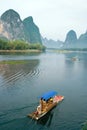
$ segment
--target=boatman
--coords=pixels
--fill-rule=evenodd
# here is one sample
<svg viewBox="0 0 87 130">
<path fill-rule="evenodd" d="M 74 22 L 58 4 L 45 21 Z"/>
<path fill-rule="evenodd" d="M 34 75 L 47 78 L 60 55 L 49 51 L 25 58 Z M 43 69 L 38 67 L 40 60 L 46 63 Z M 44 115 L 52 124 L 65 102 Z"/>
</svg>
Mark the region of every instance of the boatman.
<svg viewBox="0 0 87 130">
<path fill-rule="evenodd" d="M 41 114 L 41 105 L 39 105 L 38 107 L 37 105 L 37 110 L 38 114 Z"/>
</svg>

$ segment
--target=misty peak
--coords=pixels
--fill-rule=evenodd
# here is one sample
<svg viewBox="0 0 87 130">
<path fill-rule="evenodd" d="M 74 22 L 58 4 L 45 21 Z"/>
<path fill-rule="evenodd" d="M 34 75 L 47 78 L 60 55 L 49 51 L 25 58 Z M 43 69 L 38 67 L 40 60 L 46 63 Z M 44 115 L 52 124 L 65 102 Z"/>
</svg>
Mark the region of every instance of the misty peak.
<svg viewBox="0 0 87 130">
<path fill-rule="evenodd" d="M 67 33 L 65 42 L 68 43 L 73 43 L 77 41 L 77 36 L 75 31 L 73 30 L 71 30 Z"/>
<path fill-rule="evenodd" d="M 8 22 L 8 23 L 12 21 L 16 21 L 20 20 L 21 22 L 20 16 L 17 12 L 12 9 L 10 9 L 6 11 L 2 14 L 1 19 L 3 21 Z"/>
<path fill-rule="evenodd" d="M 34 17 L 30 16 L 28 17 L 23 20 L 24 22 L 33 23 L 33 18 Z"/>
</svg>

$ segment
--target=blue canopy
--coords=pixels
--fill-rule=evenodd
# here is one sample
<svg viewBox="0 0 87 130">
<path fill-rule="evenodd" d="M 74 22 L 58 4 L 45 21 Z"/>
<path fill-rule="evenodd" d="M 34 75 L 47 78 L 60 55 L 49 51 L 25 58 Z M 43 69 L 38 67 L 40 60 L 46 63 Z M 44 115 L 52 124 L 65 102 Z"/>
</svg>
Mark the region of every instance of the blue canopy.
<svg viewBox="0 0 87 130">
<path fill-rule="evenodd" d="M 50 91 L 46 93 L 41 96 L 42 99 L 47 101 L 49 99 L 57 94 L 57 92 L 55 91 Z"/>
</svg>

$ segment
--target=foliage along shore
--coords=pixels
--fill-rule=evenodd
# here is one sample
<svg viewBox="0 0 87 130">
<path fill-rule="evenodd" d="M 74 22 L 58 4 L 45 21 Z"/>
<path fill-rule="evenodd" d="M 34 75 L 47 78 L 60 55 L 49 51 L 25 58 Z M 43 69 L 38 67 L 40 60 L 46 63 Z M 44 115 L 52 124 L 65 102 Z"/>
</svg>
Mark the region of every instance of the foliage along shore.
<svg viewBox="0 0 87 130">
<path fill-rule="evenodd" d="M 25 50 L 0 50 L 0 53 L 18 53 L 16 52 L 21 53 L 33 53 L 33 52 L 37 53 L 42 52 L 42 50 L 32 49 L 29 49 Z"/>
<path fill-rule="evenodd" d="M 0 52 L 36 52 L 45 51 L 46 47 L 41 44 L 37 43 L 34 44 L 34 43 L 31 44 L 24 41 L 17 40 L 13 41 L 9 41 L 0 39 Z"/>
</svg>

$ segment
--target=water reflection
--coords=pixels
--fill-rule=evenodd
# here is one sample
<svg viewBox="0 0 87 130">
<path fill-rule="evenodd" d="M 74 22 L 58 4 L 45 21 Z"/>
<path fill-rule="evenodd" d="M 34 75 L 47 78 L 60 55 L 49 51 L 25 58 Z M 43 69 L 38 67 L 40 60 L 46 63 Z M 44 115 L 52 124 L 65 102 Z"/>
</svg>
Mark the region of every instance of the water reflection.
<svg viewBox="0 0 87 130">
<path fill-rule="evenodd" d="M 75 70 L 80 68 L 84 69 L 85 68 L 86 70 L 87 62 L 87 53 L 72 53 L 68 54 L 65 54 L 65 64 L 66 68 L 67 68 L 71 67 L 75 69 Z"/>
<path fill-rule="evenodd" d="M 36 59 L 34 60 L 22 60 L 16 61 L 18 60 L 12 61 L 6 61 L 0 62 L 0 78 L 1 82 L 0 85 L 1 83 L 0 87 L 2 85 L 8 84 L 7 83 L 13 82 L 20 79 L 21 78 L 23 78 L 23 81 L 26 77 L 30 78 L 28 77 L 34 77 L 32 76 L 38 75 L 39 71 L 39 70 L 35 68 L 38 66 L 39 62 L 40 61 Z"/>
<path fill-rule="evenodd" d="M 74 54 L 73 55 L 69 53 L 68 54 L 64 54 L 46 53 L 47 54 L 43 54 L 38 57 L 34 56 L 15 56 L 0 56 L 0 60 L 18 60 L 22 59 L 24 60 L 20 63 L 4 63 L 0 64 L 0 120 L 0 130 L 5 130 L 9 129 L 16 130 L 49 130 L 47 129 L 54 130 L 66 130 L 71 129 L 76 130 L 80 130 L 81 122 L 82 122 L 87 119 L 87 66 L 87 53 L 83 54 Z M 56 109 L 53 114 L 52 111 L 49 113 L 43 118 L 37 122 L 31 119 L 27 119 L 26 115 L 31 112 L 38 103 L 34 104 L 38 101 L 37 97 L 42 93 L 49 90 L 54 90 L 58 91 L 60 95 L 61 94 L 65 96 L 65 100 L 60 109 L 59 112 Z M 80 59 L 80 61 L 72 61 L 71 58 L 77 55 Z M 6 87 L 2 87 L 3 84 Z M 25 60 L 26 58 L 28 61 Z"/>
<path fill-rule="evenodd" d="M 26 55 L 27 57 L 27 55 L 31 56 L 36 55 L 34 56 L 38 55 L 37 56 L 41 54 L 41 52 L 36 52 L 38 53 L 34 52 L 0 52 L 0 55 L 12 55 L 10 56 L 15 55 L 15 56 L 18 55 L 16 56 L 20 55 L 24 55 L 22 56 Z"/>
<path fill-rule="evenodd" d="M 53 112 L 51 111 L 49 112 L 43 117 L 39 120 L 38 121 L 37 123 L 42 125 L 46 125 L 48 128 L 51 124 L 51 123 L 53 116 Z"/>
</svg>

